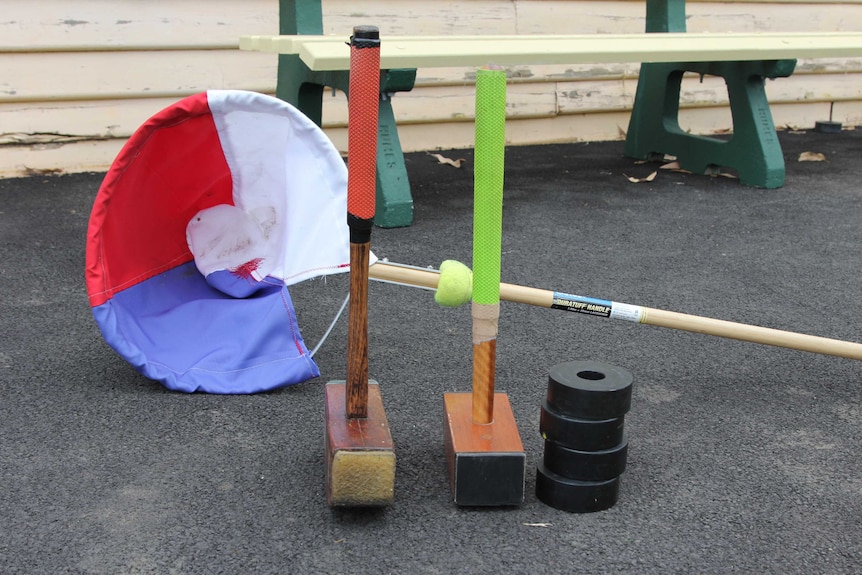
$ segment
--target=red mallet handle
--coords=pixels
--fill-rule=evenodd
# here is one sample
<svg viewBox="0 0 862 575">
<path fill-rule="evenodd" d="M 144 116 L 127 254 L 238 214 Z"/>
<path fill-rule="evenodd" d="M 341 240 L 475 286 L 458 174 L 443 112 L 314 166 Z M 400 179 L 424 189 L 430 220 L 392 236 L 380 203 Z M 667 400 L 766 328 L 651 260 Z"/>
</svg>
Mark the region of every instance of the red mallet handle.
<svg viewBox="0 0 862 575">
<path fill-rule="evenodd" d="M 348 418 L 366 418 L 368 410 L 368 353 L 367 320 L 368 270 L 371 233 L 375 211 L 376 191 L 376 168 L 380 69 L 380 41 L 378 28 L 371 26 L 355 26 L 351 40 L 351 55 L 349 89 L 348 154 L 348 209 L 347 220 L 350 231 L 350 291 L 348 349 L 348 370 L 346 384 L 346 410 Z"/>
</svg>

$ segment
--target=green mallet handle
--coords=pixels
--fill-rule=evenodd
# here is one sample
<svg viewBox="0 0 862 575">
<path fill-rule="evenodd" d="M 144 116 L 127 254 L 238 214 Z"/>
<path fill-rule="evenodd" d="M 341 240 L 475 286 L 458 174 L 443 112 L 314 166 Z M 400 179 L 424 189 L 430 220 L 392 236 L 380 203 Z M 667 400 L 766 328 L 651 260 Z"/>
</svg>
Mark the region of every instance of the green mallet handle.
<svg viewBox="0 0 862 575">
<path fill-rule="evenodd" d="M 502 214 L 505 148 L 506 90 L 506 74 L 504 70 L 481 69 L 477 71 L 476 90 L 474 173 L 473 290 L 472 316 L 473 320 L 473 355 L 472 410 L 473 422 L 477 424 L 490 424 L 493 420 L 497 326 L 499 315 L 502 237 Z"/>
<path fill-rule="evenodd" d="M 368 272 L 371 232 L 375 215 L 376 173 L 380 63 L 380 47 L 379 30 L 372 26 L 354 27 L 351 39 L 351 56 L 349 88 L 348 150 L 348 209 L 347 220 L 350 232 L 350 288 L 348 338 L 348 365 L 346 385 L 346 413 L 349 418 L 367 418 L 368 408 L 368 328 L 367 324 Z"/>
</svg>

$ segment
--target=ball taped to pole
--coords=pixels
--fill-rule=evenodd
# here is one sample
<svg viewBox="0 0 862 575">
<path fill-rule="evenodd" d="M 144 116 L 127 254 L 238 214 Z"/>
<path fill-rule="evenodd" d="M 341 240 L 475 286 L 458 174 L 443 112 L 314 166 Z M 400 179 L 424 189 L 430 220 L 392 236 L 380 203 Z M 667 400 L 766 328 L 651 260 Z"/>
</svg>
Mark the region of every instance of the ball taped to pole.
<svg viewBox="0 0 862 575">
<path fill-rule="evenodd" d="M 440 276 L 435 295 L 435 301 L 440 305 L 446 307 L 457 307 L 469 302 L 472 296 L 472 285 L 473 277 L 472 270 L 464 264 L 455 260 L 444 260 L 440 266 Z"/>
</svg>

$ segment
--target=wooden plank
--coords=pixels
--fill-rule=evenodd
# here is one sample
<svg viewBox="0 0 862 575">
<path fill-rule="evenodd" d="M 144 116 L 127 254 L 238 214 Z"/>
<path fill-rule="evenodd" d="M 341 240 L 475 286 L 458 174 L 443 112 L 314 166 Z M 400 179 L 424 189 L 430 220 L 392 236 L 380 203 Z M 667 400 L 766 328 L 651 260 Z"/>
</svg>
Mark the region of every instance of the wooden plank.
<svg viewBox="0 0 862 575">
<path fill-rule="evenodd" d="M 686 4 L 686 24 L 688 32 L 753 32 L 776 31 L 788 32 L 821 31 L 857 31 L 862 20 L 862 3 L 855 1 L 846 3 L 833 1 L 813 2 L 806 0 L 792 0 L 785 2 L 738 0 L 727 2 L 688 0 Z M 518 33 L 526 34 L 629 33 L 644 32 L 645 2 L 608 1 L 604 0 L 517 0 Z"/>
<path fill-rule="evenodd" d="M 615 140 L 624 137 L 630 115 L 627 111 L 592 114 L 576 114 L 543 118 L 513 119 L 507 121 L 506 135 L 507 145 L 518 145 Z M 410 124 L 399 128 L 399 136 L 404 151 L 418 151 L 440 149 L 465 149 L 472 148 L 475 138 L 474 124 L 467 122 L 454 123 Z M 328 129 L 327 133 L 339 149 L 344 149 L 342 129 Z M 429 161 L 437 162 L 433 157 Z"/>
<path fill-rule="evenodd" d="M 771 105 L 799 102 L 825 102 L 862 100 L 862 86 L 859 75 L 835 74 L 823 74 L 815 76 L 793 76 L 766 83 L 767 98 Z M 618 82 L 592 81 L 557 83 L 558 114 L 624 110 L 631 110 L 638 79 L 628 79 Z M 709 108 L 714 110 L 730 105 L 724 78 L 706 75 L 703 79 L 691 73 L 683 78 L 680 93 L 680 108 Z M 729 110 L 726 119 L 730 119 Z"/>
<path fill-rule="evenodd" d="M 276 63 L 273 55 L 226 51 L 206 51 L 199 53 L 174 53 L 152 52 L 104 54 L 30 54 L 0 55 L 0 65 L 4 70 L 0 83 L 0 102 L 23 102 L 125 98 L 180 97 L 206 89 L 223 88 L 251 89 L 270 93 L 274 91 Z M 513 74 L 517 76 L 513 83 L 528 84 L 570 79 L 597 77 L 636 77 L 637 66 L 614 68 L 588 65 L 578 67 L 556 66 L 537 67 L 527 66 L 513 68 Z M 802 60 L 797 78 L 803 74 L 836 71 L 849 73 L 862 71 L 862 59 Z M 434 83 L 434 89 L 447 85 L 470 86 L 475 77 L 475 67 L 444 68 L 449 77 L 440 78 L 440 86 Z M 31 74 L 34 67 L 44 70 L 45 74 Z M 417 88 L 414 94 L 431 85 L 431 80 L 426 84 Z M 406 95 L 399 93 L 396 102 Z M 410 121 L 409 116 L 398 120 Z M 784 78 L 776 84 L 787 82 Z M 805 91 L 817 91 L 816 87 Z M 456 82 L 460 70 L 460 81 Z"/>
<path fill-rule="evenodd" d="M 836 102 L 834 107 L 830 107 L 829 113 L 820 115 L 817 119 L 826 120 L 833 118 L 834 120 L 843 122 L 844 126 L 849 129 L 853 129 L 853 127 L 862 125 L 862 104 L 858 101 L 849 101 L 845 102 Z M 806 123 L 802 126 L 811 126 L 811 123 Z M 789 121 L 786 125 L 792 125 Z"/>
<path fill-rule="evenodd" d="M 618 34 L 558 36 L 517 36 L 486 38 L 475 36 L 452 38 L 447 42 L 423 42 L 418 37 L 407 40 L 391 39 L 382 43 L 381 64 L 382 68 L 453 66 L 513 65 L 538 63 L 557 64 L 635 62 L 669 62 L 681 60 L 683 53 L 686 61 L 747 60 L 755 53 L 758 59 L 807 58 L 862 56 L 862 33 L 841 33 L 678 34 Z M 314 71 L 342 70 L 349 68 L 349 47 L 341 40 L 322 41 L 317 38 L 300 44 L 300 57 Z M 266 42 L 247 37 L 243 42 L 246 49 L 267 50 L 278 49 L 278 40 L 271 39 Z M 295 49 L 298 38 L 291 41 L 291 49 Z"/>
<path fill-rule="evenodd" d="M 509 66 L 505 67 L 509 84 L 567 81 L 582 81 L 637 79 L 640 63 L 606 63 L 599 64 L 546 65 L 540 64 Z M 471 84 L 475 81 L 476 67 L 437 67 L 417 69 L 416 89 L 428 86 L 459 86 Z M 862 73 L 862 58 L 833 58 L 799 59 L 793 77 L 816 74 L 843 73 L 847 74 Z"/>
<path fill-rule="evenodd" d="M 160 98 L 54 102 L 0 103 L 0 144 L 31 144 L 68 143 L 84 139 L 123 138 L 130 136 L 147 118 L 176 101 L 176 97 Z M 507 114 L 510 119 L 544 117 L 630 109 L 637 79 L 630 78 L 614 82 L 595 80 L 514 84 L 509 86 Z M 398 95 L 392 102 L 401 129 L 410 124 L 472 122 L 475 95 L 471 84 L 458 87 L 429 87 Z M 773 105 L 796 102 L 821 102 L 862 100 L 862 85 L 859 74 L 836 73 L 790 77 L 767 83 L 767 94 Z M 682 108 L 705 107 L 714 110 L 727 104 L 727 94 L 723 81 L 716 77 L 706 77 L 702 83 L 697 75 L 689 75 L 684 79 L 681 92 Z M 330 97 L 328 92 L 324 100 L 324 126 L 328 128 L 344 127 L 347 123 L 347 103 L 342 92 Z M 723 127 L 730 127 L 726 116 L 722 116 Z"/>
<path fill-rule="evenodd" d="M 91 172 L 103 172 L 107 170 L 120 150 L 126 140 L 102 140 L 98 141 L 85 141 L 67 145 L 25 146 L 5 146 L 0 157 L 0 177 L 19 177 L 43 174 Z"/>
<path fill-rule="evenodd" d="M 0 102 L 88 100 L 149 97 L 180 97 L 209 89 L 241 89 L 262 90 L 275 85 L 276 56 L 272 54 L 257 54 L 228 50 L 167 52 L 112 52 L 21 54 L 0 54 Z"/>
<path fill-rule="evenodd" d="M 799 58 L 793 76 L 799 76 L 813 74 L 846 73 L 858 73 L 862 72 L 862 59 L 858 58 L 821 58 L 813 59 Z"/>
<path fill-rule="evenodd" d="M 0 51 L 13 49 L 25 51 L 122 48 L 134 46 L 154 48 L 169 46 L 210 46 L 237 47 L 239 35 L 253 33 L 278 33 L 278 3 L 273 0 L 209 0 L 205 3 L 187 0 L 180 0 L 169 3 L 116 1 L 112 0 L 39 0 L 38 5 L 31 0 L 3 0 L 0 21 Z"/>
<path fill-rule="evenodd" d="M 122 138 L 127 138 L 153 114 L 176 102 L 177 98 L 161 98 L 82 101 L 72 102 L 0 103 L 0 145 L 64 144 L 82 140 Z"/>
<path fill-rule="evenodd" d="M 417 123 L 464 121 L 472 122 L 475 115 L 475 89 L 473 85 L 457 87 L 427 88 L 414 93 L 402 94 L 392 100 L 394 110 L 400 126 L 405 123 Z M 553 115 L 557 113 L 556 97 L 553 84 L 520 84 L 507 87 L 507 117 L 522 116 L 540 116 Z"/>
<path fill-rule="evenodd" d="M 505 67 L 509 84 L 551 82 L 568 80 L 591 79 L 610 79 L 614 80 L 630 77 L 637 77 L 639 63 L 611 63 L 609 64 L 591 64 L 551 65 L 537 64 L 510 66 Z M 416 88 L 422 88 L 428 86 L 458 86 L 475 83 L 476 67 L 435 67 L 417 69 Z M 859 66 L 862 67 L 862 59 Z"/>
<path fill-rule="evenodd" d="M 569 114 L 600 113 L 607 111 L 631 111 L 637 81 L 635 77 L 616 81 L 594 80 L 514 84 L 509 86 L 507 97 L 507 115 L 508 119 L 521 118 L 550 117 Z M 462 86 L 428 87 L 400 94 L 391 101 L 400 127 L 413 123 L 456 122 L 472 122 L 475 96 L 473 85 Z M 767 95 L 771 103 L 862 100 L 862 85 L 859 74 L 846 74 L 836 73 L 783 78 L 766 83 Z M 725 84 L 721 77 L 707 76 L 702 81 L 698 75 L 690 74 L 683 78 L 680 102 L 682 108 L 703 107 L 711 109 L 727 106 L 728 100 Z M 327 97 L 324 102 L 324 125 L 328 127 L 346 126 L 346 101 L 341 93 L 333 98 Z"/>
<path fill-rule="evenodd" d="M 422 0 L 388 0 L 384 2 L 358 2 L 354 0 L 323 0 L 324 28 L 326 34 L 348 34 L 356 23 L 379 25 L 386 35 L 401 34 L 538 34 L 608 33 L 638 33 L 644 30 L 645 3 L 626 0 L 515 0 L 443 2 L 429 2 Z M 858 0 L 841 1 L 829 0 L 783 0 L 779 2 L 764 2 L 748 0 L 717 1 L 709 0 L 688 0 L 687 5 L 687 23 L 689 32 L 721 31 L 752 32 L 771 30 L 800 31 L 815 29 L 825 31 L 855 30 L 862 19 L 862 2 Z"/>
<path fill-rule="evenodd" d="M 31 0 L 4 0 L 0 36 L 4 45 L 44 49 L 87 47 L 234 45 L 241 34 L 273 34 L 277 32 L 278 6 L 273 0 L 213 0 L 205 4 L 190 0 L 173 1 L 169 6 L 143 2 L 118 2 L 114 0 L 40 0 L 37 11 Z M 597 0 L 472 0 L 468 2 L 432 2 L 413 0 L 389 0 L 385 3 L 348 0 L 323 0 L 324 26 L 328 34 L 347 34 L 357 22 L 376 24 L 387 34 L 474 34 L 597 33 L 642 32 L 645 7 L 640 2 Z M 856 28 L 862 16 L 862 5 L 858 2 L 813 2 L 801 1 L 781 2 L 779 10 L 774 2 L 716 2 L 688 1 L 688 31 L 757 31 L 773 29 L 796 31 L 811 29 L 839 31 Z"/>
<path fill-rule="evenodd" d="M 543 118 L 514 118 L 507 121 L 507 144 L 520 145 L 617 140 L 625 137 L 630 115 L 629 110 L 579 114 L 575 113 Z M 405 151 L 472 148 L 475 136 L 473 126 L 470 122 L 454 123 L 410 124 L 399 127 L 399 137 Z M 776 126 L 804 129 L 812 128 L 815 121 L 829 118 L 829 103 L 779 103 L 771 107 Z M 727 131 L 728 124 L 715 121 L 727 118 L 721 114 L 716 114 L 716 108 L 685 108 L 680 111 L 680 124 L 693 133 L 706 134 Z M 850 101 L 835 104 L 833 113 L 834 119 L 850 126 L 862 123 L 862 101 Z M 339 149 L 346 150 L 346 130 L 333 128 L 325 131 Z"/>
<path fill-rule="evenodd" d="M 378 26 L 384 35 L 414 35 L 418 33 L 432 35 L 497 34 L 514 34 L 518 32 L 517 3 L 511 0 L 436 1 L 414 0 L 358 1 L 354 0 L 323 0 L 324 34 L 348 35 L 356 24 L 369 24 Z"/>
<path fill-rule="evenodd" d="M 329 34 L 325 35 L 250 35 L 240 37 L 239 44 L 240 49 L 252 51 L 275 52 L 282 54 L 301 54 L 303 45 L 321 45 L 326 46 L 345 43 L 349 40 L 350 33 L 342 35 Z M 494 34 L 459 36 L 445 35 L 386 35 L 380 34 L 384 41 L 399 44 L 433 44 L 446 43 L 451 41 L 468 42 L 474 41 L 489 42 L 503 42 L 527 39 L 526 36 L 515 34 Z M 541 35 L 541 39 L 552 40 L 565 40 L 573 37 L 569 34 Z"/>
<path fill-rule="evenodd" d="M 518 22 L 518 30 L 520 34 L 592 34 L 615 33 L 642 33 L 645 28 L 645 2 L 617 2 L 602 0 L 553 0 L 531 1 L 518 0 L 517 4 Z"/>
<path fill-rule="evenodd" d="M 862 19 L 862 5 L 858 1 L 844 2 L 823 2 L 804 0 L 793 0 L 779 2 L 735 1 L 731 3 L 721 2 L 706 2 L 687 0 L 686 5 L 686 23 L 688 32 L 757 32 L 766 31 L 799 32 L 815 30 L 836 32 L 859 30 L 859 24 Z"/>
<path fill-rule="evenodd" d="M 17 177 L 45 173 L 104 172 L 110 165 L 126 139 L 79 141 L 73 144 L 52 144 L 23 146 L 4 146 L 0 159 L 0 177 Z M 580 114 L 568 114 L 545 118 L 513 119 L 507 122 L 507 142 L 512 145 L 527 145 L 555 143 L 619 140 L 625 137 L 629 116 L 628 111 Z M 439 123 L 399 125 L 399 135 L 403 149 L 407 152 L 472 148 L 474 138 L 474 128 L 471 122 Z M 811 129 L 815 121 L 828 119 L 830 111 L 829 102 L 776 104 L 771 107 L 776 126 L 797 129 Z M 681 110 L 680 124 L 693 133 L 708 134 L 727 129 L 727 124 L 721 124 L 722 115 L 718 115 L 715 108 L 690 108 Z M 849 127 L 862 124 L 862 101 L 836 102 L 833 111 L 833 118 Z M 346 151 L 346 128 L 328 128 L 324 130 L 339 150 Z M 438 162 L 429 156 L 426 161 Z"/>
</svg>

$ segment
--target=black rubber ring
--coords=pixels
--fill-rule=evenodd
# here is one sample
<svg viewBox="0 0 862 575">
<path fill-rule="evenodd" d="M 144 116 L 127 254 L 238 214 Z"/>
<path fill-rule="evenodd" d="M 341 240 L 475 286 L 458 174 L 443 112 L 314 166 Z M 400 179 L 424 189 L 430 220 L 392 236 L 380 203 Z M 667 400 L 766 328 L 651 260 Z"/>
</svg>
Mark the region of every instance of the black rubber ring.
<svg viewBox="0 0 862 575">
<path fill-rule="evenodd" d="M 573 361 L 555 365 L 550 369 L 547 396 L 547 402 L 557 412 L 570 418 L 602 420 L 621 417 L 629 411 L 631 405 L 632 375 L 625 369 L 598 361 Z"/>
<path fill-rule="evenodd" d="M 585 451 L 599 451 L 613 448 L 623 442 L 625 416 L 602 420 L 571 418 L 557 412 L 545 400 L 542 407 L 540 419 L 540 431 L 544 439 L 550 440 L 570 448 Z"/>
<path fill-rule="evenodd" d="M 578 513 L 587 513 L 605 510 L 613 506 L 618 500 L 620 484 L 620 478 L 616 477 L 605 481 L 582 481 L 566 478 L 552 472 L 540 463 L 537 468 L 536 489 L 536 495 L 538 499 L 547 505 L 563 511 Z"/>
<path fill-rule="evenodd" d="M 598 481 L 607 480 L 620 475 L 626 470 L 628 442 L 625 438 L 622 443 L 610 449 L 599 451 L 581 451 L 568 448 L 552 441 L 545 441 L 543 462 L 547 469 L 564 477 L 585 481 Z"/>
</svg>

